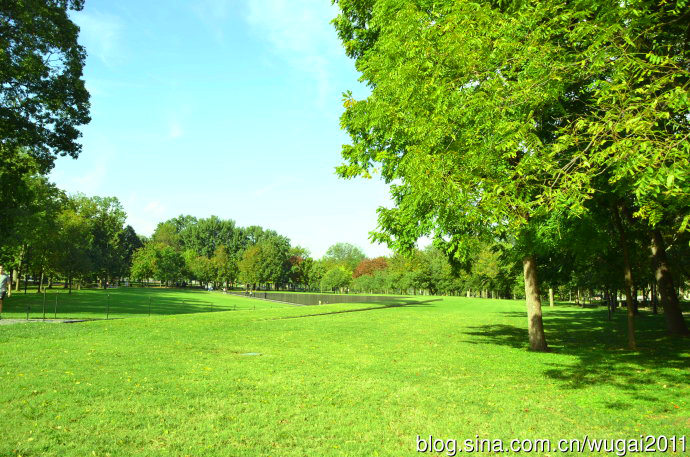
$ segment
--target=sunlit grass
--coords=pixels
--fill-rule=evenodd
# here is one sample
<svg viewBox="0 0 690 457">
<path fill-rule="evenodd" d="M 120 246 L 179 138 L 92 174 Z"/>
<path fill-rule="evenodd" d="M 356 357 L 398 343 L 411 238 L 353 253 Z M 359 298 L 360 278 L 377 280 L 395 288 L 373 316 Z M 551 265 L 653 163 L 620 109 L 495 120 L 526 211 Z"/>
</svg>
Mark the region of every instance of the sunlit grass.
<svg viewBox="0 0 690 457">
<path fill-rule="evenodd" d="M 500 438 L 635 438 L 642 434 L 682 435 L 689 431 L 690 352 L 686 342 L 672 342 L 663 336 L 663 317 L 647 315 L 639 319 L 639 352 L 625 352 L 624 315 L 608 323 L 605 310 L 568 307 L 545 309 L 546 328 L 553 353 L 531 353 L 526 350 L 526 316 L 521 302 L 456 298 L 412 297 L 386 305 L 343 304 L 302 307 L 261 308 L 224 312 L 214 312 L 68 324 L 34 323 L 0 326 L 0 435 L 0 456 L 137 456 L 416 456 L 416 435 L 461 439 Z"/>
</svg>

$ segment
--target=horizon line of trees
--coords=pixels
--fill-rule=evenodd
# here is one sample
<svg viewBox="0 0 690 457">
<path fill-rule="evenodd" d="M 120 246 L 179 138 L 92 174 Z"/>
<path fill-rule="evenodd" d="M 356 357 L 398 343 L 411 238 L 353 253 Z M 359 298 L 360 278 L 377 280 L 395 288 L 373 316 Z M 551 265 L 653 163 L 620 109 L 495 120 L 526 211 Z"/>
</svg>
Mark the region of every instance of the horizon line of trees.
<svg viewBox="0 0 690 457">
<path fill-rule="evenodd" d="M 348 243 L 338 243 L 330 247 L 321 259 L 313 259 L 307 249 L 292 245 L 287 237 L 258 226 L 240 227 L 233 221 L 216 217 L 200 218 L 184 215 L 159 223 L 150 238 L 139 235 L 127 223 L 124 209 L 116 197 L 88 197 L 82 194 L 67 195 L 35 170 L 25 174 L 18 187 L 24 197 L 12 215 L 13 230 L 7 230 L 7 217 L 0 226 L 5 232 L 0 243 L 0 261 L 12 275 L 12 290 L 20 290 L 20 278 L 24 277 L 25 291 L 30 277 L 39 285 L 38 291 L 59 279 L 67 289 L 87 283 L 104 287 L 121 279 L 144 282 L 154 280 L 169 286 L 192 285 L 232 288 L 240 285 L 252 289 L 276 290 L 280 289 L 339 292 L 448 295 L 499 298 L 524 298 L 524 277 L 521 273 L 520 245 L 513 240 L 485 242 L 477 238 L 466 253 L 467 262 L 452 262 L 443 250 L 434 245 L 412 251 L 411 255 L 395 254 L 389 257 L 367 258 L 361 249 Z M 663 307 L 658 299 L 662 293 L 657 281 L 659 259 L 649 249 L 648 230 L 631 215 L 607 224 L 605 215 L 596 213 L 576 224 L 565 224 L 557 229 L 560 239 L 544 245 L 538 256 L 544 266 L 540 275 L 543 296 L 582 303 L 586 298 L 597 297 L 614 310 L 627 285 L 623 275 L 625 260 L 615 233 L 624 230 L 631 273 L 631 292 L 635 313 L 638 308 L 638 297 L 655 312 Z M 664 246 L 664 265 L 674 285 L 673 295 L 681 296 L 690 278 L 686 259 L 690 257 L 690 236 L 685 232 L 659 233 L 657 244 Z"/>
<path fill-rule="evenodd" d="M 287 237 L 259 226 L 239 227 L 235 222 L 214 217 L 202 218 L 182 215 L 160 223 L 150 238 L 138 235 L 126 222 L 126 212 L 116 197 L 88 197 L 82 194 L 67 195 L 34 168 L 29 168 L 13 184 L 14 207 L 5 206 L 0 223 L 0 262 L 12 276 L 12 290 L 19 291 L 22 278 L 25 292 L 32 277 L 39 293 L 59 280 L 69 292 L 86 284 L 106 287 L 123 279 L 145 282 L 153 280 L 168 286 L 211 285 L 215 288 L 280 289 L 324 292 L 444 295 L 513 299 L 525 297 L 521 253 L 523 248 L 518 240 L 510 238 L 487 240 L 478 236 L 469 243 L 462 262 L 451 256 L 438 244 L 387 257 L 367 258 L 361 249 L 348 243 L 338 243 L 330 247 L 321 259 L 313 259 L 307 249 L 292 245 Z M 560 225 L 543 227 L 535 258 L 542 265 L 538 293 L 552 304 L 555 299 L 583 304 L 587 299 L 608 306 L 610 318 L 623 296 L 630 297 L 633 313 L 638 314 L 640 305 L 667 314 L 669 300 L 682 298 L 690 280 L 687 261 L 690 256 L 690 234 L 660 224 L 652 231 L 626 209 L 613 212 L 604 206 L 595 208 L 577 220 L 555 219 Z M 667 317 L 667 326 L 676 324 Z"/>
</svg>

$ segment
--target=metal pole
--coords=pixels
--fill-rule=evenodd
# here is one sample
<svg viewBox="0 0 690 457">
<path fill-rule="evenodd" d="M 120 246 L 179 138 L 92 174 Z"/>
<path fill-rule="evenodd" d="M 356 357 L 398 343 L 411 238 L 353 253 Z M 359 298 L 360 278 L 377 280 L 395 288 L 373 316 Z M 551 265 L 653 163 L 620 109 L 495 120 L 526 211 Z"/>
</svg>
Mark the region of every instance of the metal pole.
<svg viewBox="0 0 690 457">
<path fill-rule="evenodd" d="M 44 288 L 43 305 L 43 310 L 42 308 L 43 314 L 43 320 L 45 320 L 46 316 L 46 309 L 45 311 L 46 303 L 46 291 Z"/>
<path fill-rule="evenodd" d="M 110 301 L 109 298 L 109 294 L 107 294 L 107 314 L 106 319 L 109 319 L 109 305 Z"/>
</svg>

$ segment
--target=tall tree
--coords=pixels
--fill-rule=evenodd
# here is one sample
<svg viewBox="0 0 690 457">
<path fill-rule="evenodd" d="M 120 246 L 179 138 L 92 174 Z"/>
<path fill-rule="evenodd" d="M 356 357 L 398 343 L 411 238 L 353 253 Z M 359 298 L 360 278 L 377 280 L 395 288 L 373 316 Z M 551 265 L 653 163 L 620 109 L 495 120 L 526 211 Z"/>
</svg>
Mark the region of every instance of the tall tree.
<svg viewBox="0 0 690 457">
<path fill-rule="evenodd" d="M 373 236 L 398 250 L 411 251 L 418 237 L 429 234 L 454 257 L 462 258 L 469 240 L 481 235 L 490 239 L 509 234 L 520 238 L 527 301 L 530 350 L 546 351 L 537 278 L 536 238 L 533 220 L 542 214 L 540 199 L 544 178 L 545 161 L 550 160 L 540 132 L 565 83 L 545 78 L 560 47 L 547 41 L 539 47 L 529 46 L 536 34 L 548 32 L 539 24 L 552 13 L 537 6 L 493 8 L 487 1 L 481 6 L 468 2 L 436 2 L 432 5 L 388 1 L 368 2 L 346 0 L 338 2 L 342 12 L 334 22 L 349 55 L 356 59 L 356 66 L 373 90 L 366 100 L 356 100 L 347 93 L 341 124 L 349 133 L 353 144 L 342 147 L 346 164 L 337 169 L 342 177 L 381 175 L 390 184 L 395 208 L 379 210 L 379 232 Z"/>
<path fill-rule="evenodd" d="M 104 287 L 108 281 L 122 274 L 128 266 L 124 263 L 126 253 L 121 243 L 123 240 L 122 235 L 126 218 L 126 214 L 119 200 L 114 197 L 87 197 L 83 195 L 77 195 L 73 199 L 79 213 L 89 221 L 92 236 L 91 257 L 95 272 Z"/>
<path fill-rule="evenodd" d="M 58 273 L 64 275 L 70 294 L 72 290 L 73 279 L 80 279 L 87 275 L 92 269 L 91 259 L 89 255 L 92 238 L 89 224 L 86 218 L 77 213 L 74 208 L 68 207 L 60 213 L 57 219 L 58 230 L 54 255 L 54 264 Z"/>
<path fill-rule="evenodd" d="M 287 282 L 290 269 L 289 255 L 289 241 L 283 237 L 277 236 L 262 240 L 250 247 L 244 252 L 239 264 L 240 279 L 246 283 L 254 285 L 259 284 L 273 283 L 276 288 Z"/>
<path fill-rule="evenodd" d="M 126 225 L 119 235 L 118 245 L 120 248 L 122 255 L 122 264 L 121 273 L 124 277 L 128 274 L 130 266 L 131 266 L 133 253 L 139 248 L 143 247 L 143 242 L 131 225 Z"/>
<path fill-rule="evenodd" d="M 349 243 L 340 242 L 329 247 L 323 258 L 324 261 L 330 265 L 336 265 L 343 266 L 351 272 L 355 270 L 361 261 L 365 259 L 365 255 L 361 249 Z"/>
<path fill-rule="evenodd" d="M 50 169 L 56 156 L 67 155 L 77 158 L 82 147 L 75 141 L 80 137 L 79 126 L 89 122 L 89 97 L 82 75 L 86 51 L 77 41 L 79 29 L 70 19 L 68 10 L 82 10 L 84 0 L 32 0 L 23 2 L 5 1 L 0 3 L 0 84 L 0 155 L 4 163 L 22 147 L 38 160 L 41 171 L 45 172 Z"/>
<path fill-rule="evenodd" d="M 537 277 L 541 235 L 539 228 L 549 212 L 579 214 L 585 211 L 584 203 L 598 191 L 596 179 L 604 173 L 616 196 L 634 195 L 636 216 L 655 224 L 670 210 L 681 212 L 679 231 L 688 226 L 690 155 L 687 85 L 690 74 L 687 26 L 688 4 L 684 1 L 658 3 L 640 0 L 621 3 L 580 0 L 572 2 L 466 1 L 413 2 L 338 0 L 341 12 L 334 22 L 345 47 L 373 91 L 366 100 L 356 100 L 347 93 L 342 124 L 353 140 L 342 152 L 347 163 L 338 169 L 343 177 L 382 175 L 391 185 L 395 208 L 379 210 L 380 231 L 375 237 L 400 249 L 411 249 L 417 237 L 430 233 L 454 255 L 462 254 L 467 237 L 515 236 L 522 254 L 531 350 L 546 350 Z"/>
</svg>

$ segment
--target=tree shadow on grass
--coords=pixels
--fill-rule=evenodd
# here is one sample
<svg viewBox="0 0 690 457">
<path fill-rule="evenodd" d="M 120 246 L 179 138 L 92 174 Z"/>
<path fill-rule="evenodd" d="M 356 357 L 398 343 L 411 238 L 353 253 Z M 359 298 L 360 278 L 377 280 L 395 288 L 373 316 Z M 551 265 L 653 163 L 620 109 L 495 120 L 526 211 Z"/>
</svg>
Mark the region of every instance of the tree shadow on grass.
<svg viewBox="0 0 690 457">
<path fill-rule="evenodd" d="M 20 294 L 5 302 L 4 313 L 24 314 L 30 307 L 29 314 L 33 319 L 42 317 L 45 308 L 46 318 L 79 318 L 85 316 L 103 318 L 107 316 L 140 315 L 169 315 L 203 313 L 234 310 L 235 306 L 230 302 L 219 304 L 205 297 L 203 292 L 191 290 L 141 289 L 120 288 L 100 291 L 91 290 L 72 293 L 49 291 L 44 298 L 43 294 Z"/>
<path fill-rule="evenodd" d="M 615 313 L 612 321 L 608 321 L 606 309 L 591 309 L 585 310 L 574 307 L 570 309 L 549 310 L 544 316 L 546 338 L 552 352 L 543 375 L 549 378 L 560 381 L 565 389 L 581 389 L 597 385 L 609 385 L 639 401 L 671 401 L 678 392 L 678 387 L 687 385 L 690 372 L 690 340 L 666 337 L 663 315 L 642 314 L 636 321 L 637 352 L 627 350 L 626 318 L 625 313 Z M 528 335 L 525 327 L 505 324 L 492 324 L 470 327 L 466 334 L 473 338 L 467 342 L 474 344 L 491 344 L 523 349 L 527 348 Z M 627 403 L 612 399 L 606 407 L 619 409 L 630 407 Z M 501 314 L 508 317 L 519 317 L 526 320 L 526 313 L 506 312 Z M 571 357 L 564 358 L 560 355 L 577 357 L 574 363 Z M 660 389 L 649 389 L 655 383 Z"/>
<path fill-rule="evenodd" d="M 273 319 L 270 320 L 277 320 L 301 318 L 349 313 L 387 309 L 391 308 L 410 307 L 428 307 L 433 302 L 440 301 L 443 299 L 433 299 L 421 301 L 415 300 L 411 301 L 402 299 L 404 300 L 392 300 L 389 302 L 385 301 L 381 302 L 382 306 L 373 306 L 364 308 L 360 308 L 336 311 L 294 316 L 289 316 Z"/>
</svg>

